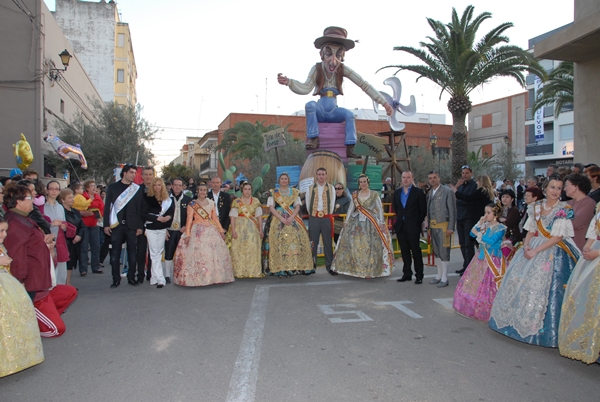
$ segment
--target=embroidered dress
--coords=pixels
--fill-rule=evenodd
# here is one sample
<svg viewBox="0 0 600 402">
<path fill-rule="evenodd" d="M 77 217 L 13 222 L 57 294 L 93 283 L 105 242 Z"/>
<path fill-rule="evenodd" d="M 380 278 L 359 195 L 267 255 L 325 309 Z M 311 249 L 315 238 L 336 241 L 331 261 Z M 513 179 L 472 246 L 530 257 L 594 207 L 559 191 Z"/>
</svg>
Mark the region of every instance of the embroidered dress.
<svg viewBox="0 0 600 402">
<path fill-rule="evenodd" d="M 174 283 L 181 286 L 205 286 L 215 284 L 234 282 L 232 263 L 229 251 L 220 234 L 221 226 L 214 210 L 214 204 L 213 200 L 205 199 L 209 203 L 200 210 L 204 218 L 193 208 L 198 206 L 199 200 L 195 200 L 188 205 L 186 226 L 191 226 L 189 230 L 190 236 L 183 237 L 179 243 L 174 258 Z"/>
<path fill-rule="evenodd" d="M 506 267 L 506 263 L 503 259 L 501 245 L 507 229 L 502 223 L 494 226 L 482 228 L 476 224 L 475 229 L 479 232 L 476 237 L 472 231 L 470 235 L 476 238 L 480 245 L 479 254 L 474 256 L 458 283 L 454 293 L 453 308 L 460 314 L 466 317 L 487 322 L 490 316 L 490 312 Z"/>
<path fill-rule="evenodd" d="M 300 222 L 298 216 L 292 225 L 285 225 L 271 214 L 265 225 L 265 231 L 263 243 L 263 270 L 270 275 L 287 276 L 314 272 L 312 253 L 308 233 L 304 224 Z M 294 207 L 301 204 L 299 196 L 299 190 L 290 187 L 288 194 L 282 194 L 277 190 L 271 190 L 271 195 L 268 199 L 267 206 L 274 206 L 283 217 L 290 217 Z"/>
<path fill-rule="evenodd" d="M 531 238 L 529 246 L 533 249 L 547 242 L 551 236 L 561 236 L 562 240 L 558 244 L 539 252 L 530 260 L 526 258 L 524 248 L 518 250 L 508 268 L 493 304 L 489 326 L 496 331 L 517 340 L 531 344 L 549 347 L 558 347 L 558 327 L 565 288 L 580 253 L 571 239 L 574 233 L 571 221 L 573 217 L 572 209 L 564 202 L 558 202 L 546 217 L 540 214 L 544 200 L 528 207 L 529 217 L 523 228 L 538 235 Z"/>
<path fill-rule="evenodd" d="M 565 293 L 559 328 L 559 340 L 558 345 L 560 354 L 566 357 L 579 360 L 589 364 L 597 361 L 600 351 L 600 256 L 590 262 L 582 257 L 574 268 Z M 586 236 L 589 239 L 596 239 L 592 245 L 591 250 L 600 250 L 600 212 L 597 205 L 595 215 L 590 223 Z"/>
<path fill-rule="evenodd" d="M 355 193 L 348 209 L 346 224 L 338 240 L 336 247 L 332 270 L 341 274 L 364 278 L 373 278 L 391 275 L 393 268 L 393 256 L 390 252 L 391 248 L 391 238 L 387 229 L 380 230 L 379 225 L 385 223 L 381 200 L 378 193 L 371 190 L 367 197 L 362 197 Z M 372 221 L 363 213 L 358 210 L 357 205 L 365 209 L 375 221 Z"/>
<path fill-rule="evenodd" d="M 235 227 L 237 235 L 237 239 L 231 239 L 231 252 L 234 274 L 235 278 L 261 278 L 265 276 L 262 271 L 261 254 L 261 242 L 260 231 L 258 225 L 258 220 L 262 215 L 262 210 L 261 205 L 258 199 L 253 197 L 250 205 L 245 205 L 241 198 L 235 199 L 232 203 L 230 214 L 230 218 L 235 218 Z"/>
<path fill-rule="evenodd" d="M 22 284 L 10 274 L 10 268 L 0 266 L 0 378 L 26 369 L 44 361 L 44 356 L 39 329 L 33 305 L 31 300 Z M 0 244 L 0 253 L 6 255 L 6 249 Z"/>
</svg>

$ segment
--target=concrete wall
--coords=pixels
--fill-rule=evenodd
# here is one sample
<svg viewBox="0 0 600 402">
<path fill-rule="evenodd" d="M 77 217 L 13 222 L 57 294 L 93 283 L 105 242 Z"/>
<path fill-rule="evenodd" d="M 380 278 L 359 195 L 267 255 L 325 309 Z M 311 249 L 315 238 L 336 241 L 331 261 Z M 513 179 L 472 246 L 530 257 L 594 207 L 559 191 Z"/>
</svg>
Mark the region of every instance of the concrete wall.
<svg viewBox="0 0 600 402">
<path fill-rule="evenodd" d="M 89 120 L 94 120 L 92 100 L 100 101 L 100 97 L 75 54 L 66 71 L 59 73 L 61 81 L 50 81 L 49 68 L 63 68 L 58 54 L 66 49 L 73 55 L 74 50 L 63 34 L 43 0 L 24 0 L 24 4 L 30 9 L 36 21 L 33 25 L 28 17 L 12 3 L 8 3 L 0 14 L 0 36 L 5 39 L 0 42 L 0 128 L 0 139 L 3 145 L 0 149 L 0 168 L 10 169 L 16 166 L 12 146 L 19 138 L 20 132 L 24 133 L 31 146 L 34 157 L 32 167 L 43 173 L 44 153 L 51 148 L 42 140 L 46 132 L 56 133 L 55 123 L 58 118 L 69 122 L 80 112 Z M 0 175 L 4 175 L 8 172 L 0 170 Z"/>
<path fill-rule="evenodd" d="M 600 12 L 600 2 L 597 0 L 575 0 L 574 15 L 574 19 L 576 22 L 585 18 L 595 13 Z"/>
<path fill-rule="evenodd" d="M 526 143 L 525 128 L 525 111 L 527 103 L 527 92 L 476 105 L 474 105 L 472 110 L 468 116 L 468 150 L 476 152 L 482 147 L 482 154 L 486 153 L 490 155 L 496 154 L 498 147 L 504 144 L 504 137 L 508 136 L 513 150 L 517 155 L 517 160 L 520 164 L 525 162 L 525 147 Z"/>
<path fill-rule="evenodd" d="M 117 40 L 115 50 L 115 77 L 114 98 L 115 102 L 125 105 L 130 105 L 134 106 L 137 102 L 136 88 L 137 72 L 133 50 L 131 36 L 128 24 L 119 22 L 116 27 Z M 124 79 L 122 83 L 118 83 L 118 72 L 119 68 L 123 70 Z M 119 35 L 123 35 L 122 44 L 119 39 Z"/>
<path fill-rule="evenodd" d="M 575 86 L 574 90 L 575 98 L 574 105 L 575 119 L 574 123 L 575 135 L 575 160 L 584 163 L 595 163 L 600 165 L 600 56 L 588 62 L 575 63 L 575 77 Z"/>
<path fill-rule="evenodd" d="M 105 102 L 114 102 L 114 95 L 116 78 L 115 61 L 116 26 L 118 18 L 116 3 L 89 2 L 77 0 L 56 0 L 56 10 L 54 15 L 65 35 L 71 42 L 75 51 Z"/>
</svg>

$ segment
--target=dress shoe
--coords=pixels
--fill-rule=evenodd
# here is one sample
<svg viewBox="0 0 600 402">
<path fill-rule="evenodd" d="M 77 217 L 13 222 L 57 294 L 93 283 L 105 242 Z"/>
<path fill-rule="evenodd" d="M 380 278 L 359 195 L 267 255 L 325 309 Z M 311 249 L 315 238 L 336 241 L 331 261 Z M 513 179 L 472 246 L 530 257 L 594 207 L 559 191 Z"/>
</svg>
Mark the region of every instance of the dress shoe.
<svg viewBox="0 0 600 402">
<path fill-rule="evenodd" d="M 329 273 L 330 275 L 334 276 L 338 275 L 338 272 L 330 270 Z"/>
<path fill-rule="evenodd" d="M 445 287 L 449 285 L 449 281 L 448 280 L 444 282 L 442 281 L 440 281 L 437 285 L 438 289 L 439 288 Z"/>
<path fill-rule="evenodd" d="M 170 277 L 166 277 L 165 280 L 165 284 L 170 284 L 171 282 Z"/>
<path fill-rule="evenodd" d="M 320 141 L 319 137 L 315 137 L 313 138 L 309 138 L 306 143 L 305 148 L 308 149 L 318 149 L 320 145 Z"/>
<path fill-rule="evenodd" d="M 164 287 L 164 285 L 162 284 L 157 284 L 157 288 L 159 288 L 159 289 Z"/>
<path fill-rule="evenodd" d="M 120 281 L 113 281 L 113 282 L 110 286 L 110 288 L 116 288 L 120 285 Z"/>
<path fill-rule="evenodd" d="M 464 268 L 460 270 L 457 270 L 454 272 L 462 276 L 464 273 L 466 269 L 467 268 Z"/>
<path fill-rule="evenodd" d="M 414 283 L 417 284 L 422 284 L 423 282 L 423 280 L 421 279 L 416 279 Z"/>
<path fill-rule="evenodd" d="M 81 276 L 83 277 L 87 275 L 87 272 L 81 272 L 80 275 Z"/>
<path fill-rule="evenodd" d="M 402 282 L 411 281 L 412 277 L 406 277 L 404 276 L 402 277 L 398 279 L 397 278 L 397 282 Z"/>
<path fill-rule="evenodd" d="M 137 281 L 130 279 L 128 279 L 128 284 L 133 286 L 137 286 L 139 283 Z"/>
<path fill-rule="evenodd" d="M 430 280 L 429 284 L 437 284 L 441 282 L 441 279 L 437 279 L 435 278 L 431 280 Z"/>
<path fill-rule="evenodd" d="M 144 280 L 143 276 L 142 278 L 141 278 L 137 280 L 138 284 L 143 284 Z"/>
<path fill-rule="evenodd" d="M 92 271 L 93 274 L 103 274 L 103 270 L 100 270 L 100 269 L 96 271 Z"/>
</svg>

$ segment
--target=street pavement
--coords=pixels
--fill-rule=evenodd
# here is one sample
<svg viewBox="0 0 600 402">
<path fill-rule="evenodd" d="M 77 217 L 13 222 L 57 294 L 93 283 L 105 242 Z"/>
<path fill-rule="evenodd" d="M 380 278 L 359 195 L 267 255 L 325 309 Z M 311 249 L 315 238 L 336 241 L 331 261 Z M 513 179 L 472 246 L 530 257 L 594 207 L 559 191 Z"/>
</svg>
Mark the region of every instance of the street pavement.
<svg viewBox="0 0 600 402">
<path fill-rule="evenodd" d="M 588 365 L 561 357 L 558 350 L 528 345 L 507 338 L 489 329 L 486 324 L 464 318 L 450 308 L 458 276 L 450 276 L 450 286 L 441 289 L 427 283 L 436 272 L 434 267 L 426 267 L 423 285 L 395 282 L 401 275 L 402 261 L 397 261 L 392 277 L 369 280 L 329 275 L 321 268 L 312 276 L 237 280 L 233 283 L 202 288 L 182 288 L 171 284 L 160 290 L 146 283 L 133 288 L 124 279 L 118 289 L 108 289 L 111 282 L 107 267 L 103 275 L 74 276 L 74 284 L 79 290 L 79 297 L 63 316 L 68 330 L 61 338 L 43 340 L 46 362 L 0 380 L 0 402 L 39 401 L 149 401 L 512 401 L 598 401 L 600 393 L 600 365 Z M 460 249 L 452 250 L 451 272 L 461 267 Z"/>
</svg>

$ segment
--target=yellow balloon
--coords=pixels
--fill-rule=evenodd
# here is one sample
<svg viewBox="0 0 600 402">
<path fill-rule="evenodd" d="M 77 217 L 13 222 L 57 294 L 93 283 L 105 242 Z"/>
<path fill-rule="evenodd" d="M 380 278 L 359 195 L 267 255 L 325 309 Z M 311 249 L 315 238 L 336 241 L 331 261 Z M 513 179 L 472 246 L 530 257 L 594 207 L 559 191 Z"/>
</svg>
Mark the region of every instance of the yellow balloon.
<svg viewBox="0 0 600 402">
<path fill-rule="evenodd" d="M 31 149 L 30 145 L 27 141 L 25 135 L 21 132 L 21 139 L 15 144 L 13 144 L 14 151 L 17 167 L 23 170 L 27 169 L 30 166 L 34 159 Z"/>
</svg>

